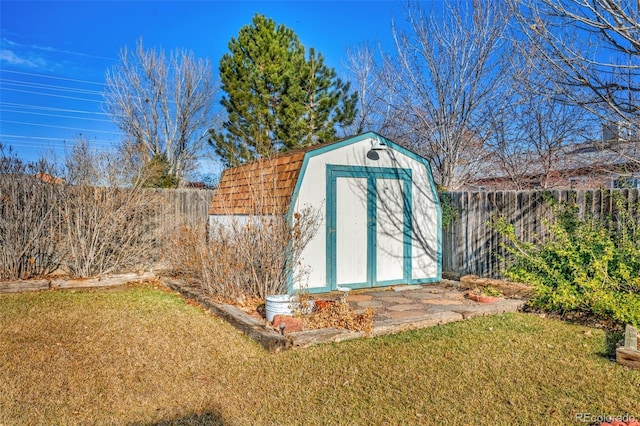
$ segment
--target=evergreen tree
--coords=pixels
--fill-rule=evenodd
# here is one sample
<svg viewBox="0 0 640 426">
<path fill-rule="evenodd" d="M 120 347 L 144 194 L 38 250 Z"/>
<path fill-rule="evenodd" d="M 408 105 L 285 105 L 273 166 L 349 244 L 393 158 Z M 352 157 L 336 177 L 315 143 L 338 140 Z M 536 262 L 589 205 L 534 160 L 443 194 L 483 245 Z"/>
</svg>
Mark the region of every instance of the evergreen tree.
<svg viewBox="0 0 640 426">
<path fill-rule="evenodd" d="M 224 123 L 222 132 L 211 131 L 210 144 L 214 146 L 216 152 L 228 166 L 236 165 L 280 151 L 333 140 L 337 137 L 337 128 L 353 123 L 356 111 L 357 94 L 349 94 L 349 84 L 341 81 L 334 70 L 326 65 L 323 57 L 312 48 L 308 53 L 298 39 L 294 31 L 262 15 L 257 14 L 253 17 L 252 24 L 241 28 L 237 39 L 233 37 L 229 43 L 229 52 L 222 57 L 220 64 L 222 88 L 226 93 L 221 102 L 227 112 L 227 119 Z"/>
<path fill-rule="evenodd" d="M 156 155 L 144 165 L 142 187 L 151 188 L 178 188 L 179 180 L 175 174 L 171 170 L 171 165 L 167 158 L 166 154 L 162 153 Z"/>
</svg>

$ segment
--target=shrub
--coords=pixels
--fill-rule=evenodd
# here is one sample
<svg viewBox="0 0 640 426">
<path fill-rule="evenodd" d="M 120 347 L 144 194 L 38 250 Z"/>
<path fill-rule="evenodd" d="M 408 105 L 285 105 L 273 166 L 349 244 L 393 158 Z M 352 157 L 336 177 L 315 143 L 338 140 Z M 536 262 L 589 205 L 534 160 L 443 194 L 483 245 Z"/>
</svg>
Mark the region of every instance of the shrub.
<svg viewBox="0 0 640 426">
<path fill-rule="evenodd" d="M 108 273 L 129 271 L 147 267 L 153 262 L 155 241 L 154 228 L 151 220 L 159 209 L 157 197 L 153 192 L 142 190 L 139 185 L 131 185 L 131 175 L 137 171 L 129 169 L 120 154 L 109 152 L 99 152 L 91 150 L 87 140 L 83 139 L 77 141 L 66 154 L 65 162 L 66 182 L 64 196 L 61 202 L 60 211 L 64 219 L 63 236 L 66 246 L 65 267 L 71 275 L 85 277 Z"/>
<path fill-rule="evenodd" d="M 75 277 L 84 277 L 113 272 L 135 271 L 155 261 L 157 246 L 155 217 L 160 209 L 156 195 L 130 183 L 136 172 L 124 166 L 122 159 L 113 153 L 100 153 L 90 150 L 88 140 L 81 139 L 75 143 L 66 156 L 64 167 L 57 168 L 43 160 L 35 163 L 24 163 L 12 151 L 0 145 L 0 280 L 26 279 L 49 274 L 59 269 Z M 55 177 L 61 173 L 64 179 Z"/>
<path fill-rule="evenodd" d="M 61 246 L 62 238 L 60 234 L 61 218 L 59 212 L 62 190 L 61 185 L 55 182 L 51 165 L 47 164 L 44 160 L 39 162 L 24 162 L 17 157 L 11 148 L 5 148 L 0 143 L 0 280 L 24 279 L 47 274 L 57 269 L 62 260 Z"/>
<path fill-rule="evenodd" d="M 503 219 L 497 220 L 497 228 L 502 235 L 506 236 L 509 242 L 505 248 L 513 257 L 513 262 L 504 273 L 511 280 L 533 284 L 535 294 L 531 305 L 545 310 L 559 312 L 576 311 L 589 313 L 598 317 L 640 326 L 640 229 L 638 221 L 638 205 L 625 207 L 619 197 L 614 197 L 615 206 L 614 213 L 605 219 L 600 219 L 590 216 L 581 219 L 577 208 L 569 203 L 553 205 L 555 220 L 545 222 L 550 236 L 538 244 L 519 241 L 515 235 L 514 227 Z"/>
<path fill-rule="evenodd" d="M 243 300 L 246 296 L 263 298 L 268 295 L 286 293 L 292 283 L 304 283 L 305 273 L 300 264 L 300 257 L 304 248 L 316 232 L 319 225 L 319 213 L 311 208 L 306 208 L 299 212 L 295 213 L 291 223 L 285 215 L 250 216 L 242 218 L 230 218 L 225 221 L 215 221 L 210 224 L 209 241 L 205 241 L 206 232 L 203 226 L 184 226 L 172 237 L 173 241 L 171 245 L 177 248 L 167 254 L 167 260 L 174 273 L 196 280 L 210 293 L 228 300 Z"/>
</svg>

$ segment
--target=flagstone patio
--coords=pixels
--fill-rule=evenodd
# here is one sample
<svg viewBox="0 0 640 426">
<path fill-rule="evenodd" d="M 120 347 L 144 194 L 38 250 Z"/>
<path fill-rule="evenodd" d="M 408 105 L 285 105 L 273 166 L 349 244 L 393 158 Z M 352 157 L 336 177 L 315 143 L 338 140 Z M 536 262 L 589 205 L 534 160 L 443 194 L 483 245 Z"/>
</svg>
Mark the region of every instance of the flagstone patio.
<svg viewBox="0 0 640 426">
<path fill-rule="evenodd" d="M 357 290 L 350 291 L 346 299 L 352 309 L 357 313 L 363 313 L 370 307 L 375 313 L 372 332 L 368 334 L 354 331 L 331 329 L 302 331 L 288 334 L 294 346 L 303 347 L 318 343 L 330 341 L 334 342 L 367 336 L 376 336 L 432 326 L 466 319 L 477 316 L 518 311 L 524 304 L 524 299 L 501 299 L 494 303 L 480 303 L 465 298 L 465 292 L 458 281 L 443 280 L 435 284 L 413 285 L 402 285 L 385 288 Z M 344 295 L 340 292 L 315 295 L 318 300 L 340 300 Z"/>
<path fill-rule="evenodd" d="M 520 298 L 503 298 L 494 303 L 479 303 L 466 298 L 464 289 L 458 281 L 443 280 L 439 283 L 418 285 L 401 285 L 384 288 L 353 290 L 346 296 L 346 300 L 356 313 L 363 313 L 369 308 L 374 310 L 373 328 L 369 333 L 332 328 L 280 333 L 262 319 L 255 318 L 233 305 L 217 303 L 205 295 L 198 289 L 174 278 L 165 277 L 161 278 L 165 285 L 178 291 L 188 298 L 194 299 L 211 311 L 245 333 L 268 350 L 275 351 L 297 347 L 305 347 L 320 343 L 337 342 L 357 338 L 377 336 L 433 326 L 466 319 L 478 316 L 519 311 L 526 301 Z M 341 300 L 345 294 L 337 292 L 314 295 L 315 300 Z"/>
</svg>

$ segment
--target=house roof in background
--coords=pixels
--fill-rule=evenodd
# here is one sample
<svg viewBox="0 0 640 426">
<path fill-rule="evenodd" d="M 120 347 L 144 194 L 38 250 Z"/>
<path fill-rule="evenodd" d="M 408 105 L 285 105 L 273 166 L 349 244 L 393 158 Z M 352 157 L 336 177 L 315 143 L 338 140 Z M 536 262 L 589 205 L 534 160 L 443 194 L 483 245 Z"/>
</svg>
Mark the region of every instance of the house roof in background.
<svg viewBox="0 0 640 426">
<path fill-rule="evenodd" d="M 42 172 L 37 174 L 36 173 L 35 178 L 41 180 L 42 182 L 54 184 L 60 184 L 60 185 L 65 183 L 65 180 L 47 173 Z"/>
<path fill-rule="evenodd" d="M 640 142 L 629 141 L 621 142 L 588 141 L 583 143 L 567 145 L 559 149 L 556 155 L 552 171 L 559 172 L 566 172 L 582 170 L 612 170 L 621 168 L 627 165 L 634 165 L 640 158 Z M 544 173 L 544 169 L 533 152 L 523 152 L 511 160 L 521 174 L 528 176 L 534 176 Z M 482 181 L 492 179 L 500 179 L 509 177 L 503 168 L 496 161 L 486 161 L 476 169 L 474 181 Z"/>
</svg>

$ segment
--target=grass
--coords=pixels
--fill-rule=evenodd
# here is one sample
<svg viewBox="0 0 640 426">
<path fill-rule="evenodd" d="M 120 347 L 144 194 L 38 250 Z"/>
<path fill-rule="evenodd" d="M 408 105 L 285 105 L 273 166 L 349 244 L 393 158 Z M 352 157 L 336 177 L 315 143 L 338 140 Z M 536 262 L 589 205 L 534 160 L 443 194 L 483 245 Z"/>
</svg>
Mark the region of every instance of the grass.
<svg viewBox="0 0 640 426">
<path fill-rule="evenodd" d="M 640 372 L 620 367 L 610 360 L 612 337 L 603 331 L 527 314 L 508 314 L 481 318 L 396 335 L 324 345 L 276 354 L 269 353 L 224 322 L 169 292 L 148 285 L 97 291 L 62 291 L 0 296 L 0 425 L 75 424 L 213 424 L 245 425 L 264 424 L 434 424 L 487 425 L 576 424 L 577 413 L 618 416 L 629 414 L 640 416 Z"/>
</svg>

